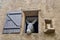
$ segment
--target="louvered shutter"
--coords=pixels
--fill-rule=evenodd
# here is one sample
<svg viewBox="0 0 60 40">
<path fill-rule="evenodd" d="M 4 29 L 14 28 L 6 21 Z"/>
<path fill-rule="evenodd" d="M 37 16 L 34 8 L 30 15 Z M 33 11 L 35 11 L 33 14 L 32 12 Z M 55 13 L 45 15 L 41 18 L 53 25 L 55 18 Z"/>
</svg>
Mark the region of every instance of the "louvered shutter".
<svg viewBox="0 0 60 40">
<path fill-rule="evenodd" d="M 21 14 L 23 13 L 19 13 L 18 12 L 14 13 L 11 13 L 7 14 L 6 23 L 5 24 L 3 33 L 9 34 L 14 33 L 19 33 L 20 32 L 20 28 L 22 19 L 22 15 Z"/>
</svg>

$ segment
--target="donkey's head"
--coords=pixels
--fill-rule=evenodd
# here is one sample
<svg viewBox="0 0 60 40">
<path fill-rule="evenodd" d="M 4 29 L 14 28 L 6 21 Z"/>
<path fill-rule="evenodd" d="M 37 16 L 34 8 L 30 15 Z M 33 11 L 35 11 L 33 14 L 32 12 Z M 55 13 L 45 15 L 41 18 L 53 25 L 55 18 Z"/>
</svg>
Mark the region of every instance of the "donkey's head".
<svg viewBox="0 0 60 40">
<path fill-rule="evenodd" d="M 32 23 L 28 23 L 27 30 L 28 35 L 29 34 L 33 32 L 33 24 Z"/>
<path fill-rule="evenodd" d="M 27 24 L 28 24 L 27 29 L 27 33 L 30 34 L 34 31 L 34 28 L 33 23 L 34 25 L 37 20 L 38 19 L 36 19 L 32 22 L 30 22 L 26 20 Z"/>
</svg>

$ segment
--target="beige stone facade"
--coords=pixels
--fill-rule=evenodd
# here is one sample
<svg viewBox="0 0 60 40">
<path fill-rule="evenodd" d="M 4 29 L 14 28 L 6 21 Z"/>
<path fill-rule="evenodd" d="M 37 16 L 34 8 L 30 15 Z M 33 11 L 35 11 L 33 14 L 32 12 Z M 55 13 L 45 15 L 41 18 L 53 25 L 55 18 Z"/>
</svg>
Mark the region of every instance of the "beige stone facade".
<svg viewBox="0 0 60 40">
<path fill-rule="evenodd" d="M 60 0 L 0 0 L 0 5 L 1 3 L 0 10 L 0 40 L 60 40 Z M 7 12 L 12 11 L 20 10 L 21 9 L 23 11 L 22 16 L 22 25 L 20 29 L 20 34 L 1 34 L 3 33 L 3 29 L 5 22 Z M 26 33 L 24 33 L 25 28 L 24 30 L 25 26 L 24 28 L 25 17 L 25 13 L 23 12 L 30 11 L 34 11 L 32 10 L 37 10 L 38 12 L 38 22 L 39 20 L 38 24 L 39 30 L 38 28 L 39 32 L 37 33 L 32 33 L 31 35 L 27 35 Z M 44 22 L 45 19 L 51 19 L 52 21 L 53 26 L 55 29 L 55 34 L 51 34 L 53 35 L 49 34 L 49 35 L 44 33 L 44 25 L 45 27 Z"/>
</svg>

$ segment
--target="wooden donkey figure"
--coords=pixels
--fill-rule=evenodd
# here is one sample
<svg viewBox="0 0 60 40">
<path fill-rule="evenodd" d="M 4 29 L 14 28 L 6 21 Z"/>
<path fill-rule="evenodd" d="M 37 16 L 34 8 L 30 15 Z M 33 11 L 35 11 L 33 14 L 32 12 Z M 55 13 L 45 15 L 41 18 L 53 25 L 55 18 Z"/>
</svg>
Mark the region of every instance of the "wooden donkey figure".
<svg viewBox="0 0 60 40">
<path fill-rule="evenodd" d="M 33 22 L 29 22 L 27 19 L 26 21 L 28 25 L 27 28 L 27 34 L 31 34 L 34 30 L 34 28 L 33 23 L 34 25 L 37 20 L 37 18 L 35 18 Z"/>
</svg>

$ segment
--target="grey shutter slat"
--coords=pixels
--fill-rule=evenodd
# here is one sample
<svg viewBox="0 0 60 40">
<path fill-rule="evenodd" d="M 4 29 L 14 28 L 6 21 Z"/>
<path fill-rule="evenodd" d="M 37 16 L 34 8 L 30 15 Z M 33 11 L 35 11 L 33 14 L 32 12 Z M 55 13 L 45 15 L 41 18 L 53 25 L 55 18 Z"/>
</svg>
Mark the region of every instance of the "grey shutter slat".
<svg viewBox="0 0 60 40">
<path fill-rule="evenodd" d="M 19 33 L 20 32 L 20 28 L 22 19 L 21 15 L 22 17 L 21 13 L 11 13 L 7 14 L 7 16 L 6 21 L 3 33 Z"/>
<path fill-rule="evenodd" d="M 4 33 L 8 33 L 6 34 L 11 33 L 19 33 L 20 31 L 20 29 L 11 29 L 9 30 L 4 30 Z"/>
</svg>

